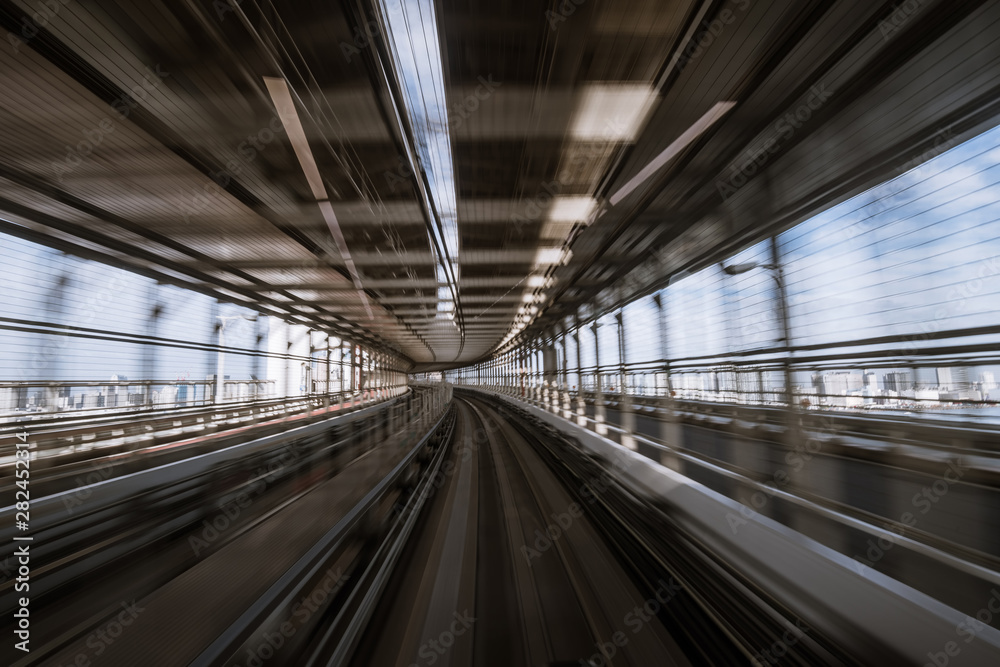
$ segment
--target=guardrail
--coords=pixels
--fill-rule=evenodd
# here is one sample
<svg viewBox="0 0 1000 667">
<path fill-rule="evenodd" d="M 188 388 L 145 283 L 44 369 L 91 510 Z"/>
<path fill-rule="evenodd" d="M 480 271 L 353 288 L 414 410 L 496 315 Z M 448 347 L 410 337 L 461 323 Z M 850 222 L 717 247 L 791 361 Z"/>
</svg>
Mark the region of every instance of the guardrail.
<svg viewBox="0 0 1000 667">
<path fill-rule="evenodd" d="M 316 422 L 257 439 L 43 497 L 32 497 L 30 505 L 30 532 L 22 532 L 15 521 L 16 504 L 0 508 L 0 564 L 8 565 L 18 544 L 13 538 L 30 537 L 32 560 L 32 600 L 43 600 L 65 585 L 192 524 L 258 482 L 261 469 L 274 479 L 292 476 L 318 465 L 326 469 L 331 458 L 353 446 L 374 446 L 393 434 L 410 432 L 423 434 L 439 416 L 446 402 L 442 396 L 422 390 L 413 395 L 394 398 L 333 419 Z M 14 579 L 7 567 L 2 568 L 8 579 L 0 584 L 0 609 L 14 608 Z"/>
<path fill-rule="evenodd" d="M 922 664 L 956 640 L 958 631 L 981 608 L 986 609 L 1000 581 L 998 572 L 943 556 L 931 548 L 902 539 L 896 534 L 825 511 L 823 517 L 877 539 L 888 539 L 899 553 L 912 554 L 909 574 L 917 577 L 906 585 L 745 506 L 575 422 L 517 398 L 477 388 L 464 388 L 507 404 L 555 430 L 604 463 L 606 477 L 660 507 L 704 552 L 721 557 L 751 585 L 838 645 L 852 649 L 866 660 L 892 664 Z M 970 664 L 995 664 L 1000 658 L 1000 632 L 996 613 L 990 615 L 994 622 L 976 622 L 975 642 L 961 644 L 963 657 Z M 973 592 L 962 609 L 949 606 L 911 584 L 921 582 L 938 593 L 957 583 Z M 803 499 L 783 499 L 820 514 L 822 510 Z M 695 466 L 711 465 L 694 457 L 686 457 Z M 739 478 L 734 472 L 714 466 L 718 472 Z M 671 456 L 684 456 L 684 452 L 670 451 Z M 740 478 L 740 484 L 752 484 L 752 480 Z M 763 490 L 774 497 L 774 488 Z M 928 570 L 928 559 L 937 564 Z M 649 440 L 649 446 L 664 447 Z"/>
<path fill-rule="evenodd" d="M 93 450 L 102 455 L 160 445 L 185 438 L 206 435 L 261 422 L 285 419 L 309 413 L 322 414 L 333 411 L 348 410 L 402 395 L 408 389 L 404 386 L 356 393 L 342 392 L 295 397 L 227 403 L 220 405 L 148 408 L 133 408 L 126 412 L 120 411 L 81 413 L 36 413 L 27 420 L 0 426 L 0 475 L 13 464 L 18 440 L 16 434 L 28 432 L 32 443 L 31 454 L 32 461 L 81 453 L 86 457 Z"/>
<path fill-rule="evenodd" d="M 327 400 L 341 401 L 346 397 L 363 395 L 383 398 L 398 394 L 405 384 L 368 387 L 358 390 L 326 391 L 326 381 L 313 381 L 308 389 L 289 396 L 276 395 L 276 380 L 224 380 L 221 396 L 215 379 L 166 381 L 146 380 L 103 380 L 54 382 L 0 382 L 0 426 L 48 419 L 54 416 L 78 418 L 93 415 L 134 414 L 138 412 L 182 408 L 239 405 L 261 402 L 310 401 L 321 403 Z"/>
<path fill-rule="evenodd" d="M 968 453 L 972 451 L 988 456 L 1000 455 L 1000 423 L 984 422 L 966 422 L 937 418 L 927 415 L 909 415 L 902 411 L 867 412 L 833 410 L 817 406 L 798 408 L 791 412 L 784 406 L 751 405 L 716 401 L 698 401 L 662 396 L 642 396 L 607 392 L 575 391 L 554 384 L 537 387 L 478 387 L 515 398 L 584 424 L 601 435 L 612 434 L 615 439 L 627 446 L 635 430 L 631 416 L 639 414 L 668 423 L 680 422 L 753 431 L 762 436 L 776 436 L 778 432 L 787 430 L 790 418 L 806 436 L 828 439 L 853 435 L 884 442 L 893 446 L 903 443 L 944 451 Z M 607 422 L 608 407 L 618 408 L 625 417 L 618 428 Z M 664 437 L 676 438 L 679 434 L 673 433 Z M 679 448 L 680 443 L 671 442 L 666 443 Z"/>
</svg>

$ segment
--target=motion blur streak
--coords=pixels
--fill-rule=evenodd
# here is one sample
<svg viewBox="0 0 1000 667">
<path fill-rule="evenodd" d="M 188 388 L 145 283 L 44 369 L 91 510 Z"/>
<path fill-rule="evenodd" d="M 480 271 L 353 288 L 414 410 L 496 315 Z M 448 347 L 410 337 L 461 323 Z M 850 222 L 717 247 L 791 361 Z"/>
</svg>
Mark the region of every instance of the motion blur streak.
<svg viewBox="0 0 1000 667">
<path fill-rule="evenodd" d="M 388 666 L 913 665 L 1000 665 L 1000 39 L 1000 3 L 977 0 L 345 0 L 331 4 L 306 0 L 0 0 L 0 553 L 0 665 Z"/>
</svg>

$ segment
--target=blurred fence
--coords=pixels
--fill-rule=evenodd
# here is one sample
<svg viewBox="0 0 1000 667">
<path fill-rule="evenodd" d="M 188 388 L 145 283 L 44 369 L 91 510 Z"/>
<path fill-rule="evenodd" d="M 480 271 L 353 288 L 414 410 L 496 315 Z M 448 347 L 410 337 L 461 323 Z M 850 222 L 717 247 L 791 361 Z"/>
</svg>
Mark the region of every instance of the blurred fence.
<svg viewBox="0 0 1000 667">
<path fill-rule="evenodd" d="M 509 349 L 476 366 L 446 373 L 448 380 L 461 384 L 517 388 L 525 394 L 548 387 L 605 394 L 660 396 L 711 402 L 810 409 L 926 412 L 1000 419 L 1000 393 L 996 379 L 1000 371 L 1000 129 L 994 129 L 942 154 L 892 180 L 710 266 L 686 275 L 662 276 L 666 287 L 594 316 L 585 310 L 541 337 L 516 339 Z"/>
</svg>

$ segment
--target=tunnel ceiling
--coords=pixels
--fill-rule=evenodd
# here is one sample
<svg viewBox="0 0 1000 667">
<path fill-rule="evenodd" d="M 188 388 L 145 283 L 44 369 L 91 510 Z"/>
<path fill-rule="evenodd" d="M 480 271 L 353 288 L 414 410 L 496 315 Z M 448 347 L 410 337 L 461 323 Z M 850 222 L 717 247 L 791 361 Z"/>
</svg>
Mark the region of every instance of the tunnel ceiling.
<svg viewBox="0 0 1000 667">
<path fill-rule="evenodd" d="M 899 63 L 896 54 L 915 49 L 979 6 L 976 2 L 921 3 L 921 12 L 888 41 L 884 21 L 899 19 L 896 4 L 849 1 L 700 2 L 689 0 L 542 3 L 444 0 L 434 5 L 448 127 L 432 129 L 449 140 L 456 227 L 448 243 L 447 213 L 418 154 L 425 139 L 406 106 L 407 80 L 390 40 L 392 3 L 236 0 L 50 2 L 42 14 L 37 3 L 0 0 L 0 18 L 8 35 L 0 59 L 4 95 L 0 103 L 5 139 L 0 147 L 0 230 L 115 264 L 336 333 L 396 349 L 422 369 L 454 367 L 481 359 L 507 340 L 512 329 L 549 327 L 723 203 L 718 182 L 755 136 L 805 103 L 818 115 L 835 113 Z M 828 104 L 822 86 L 827 77 L 838 77 L 838 98 Z M 297 121 L 307 141 L 294 141 Z M 309 178 L 309 158 L 320 178 Z M 431 39 L 410 41 L 425 50 Z M 780 159 L 782 144 L 767 159 Z"/>
</svg>

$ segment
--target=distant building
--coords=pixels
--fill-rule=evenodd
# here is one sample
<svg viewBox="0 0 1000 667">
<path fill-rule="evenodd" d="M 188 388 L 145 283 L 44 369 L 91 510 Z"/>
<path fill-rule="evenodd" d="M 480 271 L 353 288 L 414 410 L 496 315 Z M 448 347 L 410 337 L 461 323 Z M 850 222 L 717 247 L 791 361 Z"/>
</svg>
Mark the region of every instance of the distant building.
<svg viewBox="0 0 1000 667">
<path fill-rule="evenodd" d="M 915 394 L 915 398 L 919 401 L 924 402 L 936 402 L 940 400 L 940 395 L 937 389 L 918 389 Z"/>
<path fill-rule="evenodd" d="M 964 367 L 943 367 L 937 369 L 937 381 L 938 387 L 942 390 L 948 390 L 959 391 L 968 390 L 970 386 L 969 379 L 968 368 Z"/>
<path fill-rule="evenodd" d="M 847 402 L 842 398 L 854 392 L 858 392 L 864 387 L 865 381 L 864 375 L 859 372 L 853 371 L 851 372 L 839 372 L 816 374 L 812 376 L 813 385 L 821 396 L 821 401 L 829 405 L 846 406 Z"/>
<path fill-rule="evenodd" d="M 981 374 L 981 381 L 983 390 L 987 390 L 986 391 L 997 388 L 997 382 L 996 384 L 994 373 L 989 371 L 986 371 Z"/>
<path fill-rule="evenodd" d="M 927 367 L 916 368 L 915 387 L 917 389 L 925 389 L 937 387 L 939 383 L 936 369 Z"/>
<path fill-rule="evenodd" d="M 0 388 L 0 411 L 14 411 L 27 409 L 34 401 L 29 395 L 29 388 L 26 386 L 16 386 L 7 388 Z"/>
<path fill-rule="evenodd" d="M 878 377 L 876 373 L 871 371 L 866 371 L 864 374 L 864 380 L 865 388 L 869 389 L 874 391 L 879 389 L 879 382 Z"/>
<path fill-rule="evenodd" d="M 159 394 L 159 400 L 161 404 L 168 405 L 178 402 L 184 402 L 179 400 L 178 395 L 178 386 L 172 385 L 165 385 Z M 187 385 L 180 385 L 186 395 Z"/>
<path fill-rule="evenodd" d="M 884 378 L 884 386 L 885 390 L 900 393 L 913 389 L 913 384 L 909 372 L 904 371 L 902 372 L 895 372 L 887 373 Z"/>
<path fill-rule="evenodd" d="M 127 382 L 127 377 L 123 375 L 113 375 L 109 380 L 115 384 L 105 386 L 103 407 L 113 408 L 114 407 L 120 407 L 128 405 L 128 386 L 122 386 L 116 383 Z"/>
<path fill-rule="evenodd" d="M 945 401 L 980 401 L 984 398 L 979 390 L 961 390 L 959 391 L 944 391 L 940 392 L 940 400 Z"/>
</svg>

